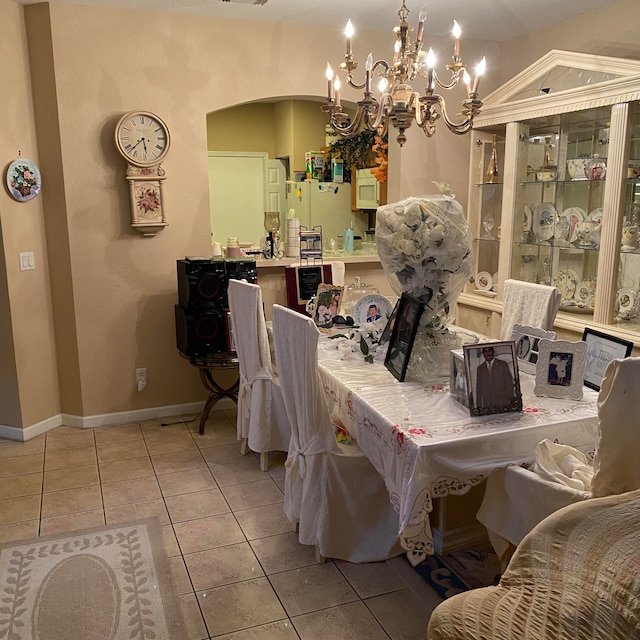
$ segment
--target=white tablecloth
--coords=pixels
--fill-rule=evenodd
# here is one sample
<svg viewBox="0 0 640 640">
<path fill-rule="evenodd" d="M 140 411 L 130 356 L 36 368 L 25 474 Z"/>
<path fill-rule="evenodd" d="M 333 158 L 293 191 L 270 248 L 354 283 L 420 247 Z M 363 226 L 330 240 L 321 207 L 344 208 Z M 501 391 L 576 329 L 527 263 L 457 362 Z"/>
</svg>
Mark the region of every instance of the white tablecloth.
<svg viewBox="0 0 640 640">
<path fill-rule="evenodd" d="M 331 413 L 338 416 L 385 480 L 391 499 L 400 515 L 400 536 L 410 561 L 415 565 L 434 552 L 429 517 L 435 497 L 465 493 L 473 486 L 483 481 L 493 469 L 513 464 L 532 463 L 536 444 L 546 438 L 593 452 L 597 428 L 597 393 L 585 388 L 582 401 L 535 397 L 533 376 L 520 373 L 524 412 L 470 418 L 469 410 L 450 397 L 447 385 L 428 386 L 417 382 L 399 383 L 379 360 L 369 365 L 358 353 L 345 354 L 336 348 L 336 341 L 324 337 L 319 344 L 319 367 Z"/>
</svg>

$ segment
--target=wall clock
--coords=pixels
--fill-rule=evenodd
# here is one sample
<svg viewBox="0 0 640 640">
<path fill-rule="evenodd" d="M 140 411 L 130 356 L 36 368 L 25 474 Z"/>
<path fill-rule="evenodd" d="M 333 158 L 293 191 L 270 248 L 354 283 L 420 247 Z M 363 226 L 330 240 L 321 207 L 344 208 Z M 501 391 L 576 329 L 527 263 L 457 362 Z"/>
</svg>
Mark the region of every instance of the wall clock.
<svg viewBox="0 0 640 640">
<path fill-rule="evenodd" d="M 163 183 L 167 176 L 161 165 L 162 160 L 166 157 L 170 144 L 170 135 L 168 127 L 160 117 L 150 112 L 137 110 L 125 113 L 116 125 L 115 133 L 116 147 L 128 164 L 126 175 L 130 190 L 132 226 L 146 236 L 152 236 L 168 224 L 164 209 L 163 192 Z"/>
</svg>

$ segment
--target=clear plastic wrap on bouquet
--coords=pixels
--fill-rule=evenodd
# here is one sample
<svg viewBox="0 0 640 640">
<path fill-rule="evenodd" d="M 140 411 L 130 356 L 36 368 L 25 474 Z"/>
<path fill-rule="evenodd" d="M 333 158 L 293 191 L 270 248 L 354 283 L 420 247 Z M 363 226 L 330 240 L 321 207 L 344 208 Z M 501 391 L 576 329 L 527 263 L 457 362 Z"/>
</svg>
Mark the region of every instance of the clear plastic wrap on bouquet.
<svg viewBox="0 0 640 640">
<path fill-rule="evenodd" d="M 383 269 L 394 291 L 399 295 L 406 293 L 421 301 L 424 306 L 412 352 L 407 378 L 441 380 L 448 375 L 450 350 L 470 341 L 471 337 L 448 329 L 454 317 L 456 301 L 472 272 L 471 237 L 462 207 L 452 195 L 438 194 L 412 197 L 378 208 L 376 218 L 376 235 L 378 252 Z"/>
<path fill-rule="evenodd" d="M 381 264 L 392 287 L 399 296 L 403 291 L 424 303 L 423 325 L 437 329 L 448 325 L 452 321 L 455 302 L 472 272 L 471 238 L 462 207 L 452 196 L 439 194 L 412 197 L 378 208 L 376 218 L 376 241 Z"/>
</svg>

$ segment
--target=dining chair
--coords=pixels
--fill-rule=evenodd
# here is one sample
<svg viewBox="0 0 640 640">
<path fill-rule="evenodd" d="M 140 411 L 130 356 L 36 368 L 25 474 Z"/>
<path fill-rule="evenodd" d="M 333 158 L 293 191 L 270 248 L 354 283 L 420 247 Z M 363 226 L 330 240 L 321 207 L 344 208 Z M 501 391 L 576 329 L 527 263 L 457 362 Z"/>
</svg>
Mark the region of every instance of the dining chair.
<svg viewBox="0 0 640 640">
<path fill-rule="evenodd" d="M 500 340 L 510 340 L 514 325 L 519 324 L 547 330 L 551 330 L 561 302 L 561 295 L 557 287 L 510 279 L 506 279 L 504 283 L 503 298 L 503 308 L 500 335 Z"/>
<path fill-rule="evenodd" d="M 511 553 L 532 528 L 550 514 L 566 505 L 591 498 L 619 494 L 640 488 L 640 467 L 637 463 L 637 453 L 640 449 L 640 431 L 637 427 L 637 417 L 640 413 L 640 357 L 611 360 L 606 370 L 598 397 L 598 427 L 593 464 L 584 465 L 588 460 L 580 451 L 544 440 L 537 446 L 536 461 L 530 469 L 514 465 L 494 470 L 488 477 L 483 501 L 477 513 L 477 519 L 486 527 L 495 550 L 505 567 Z"/>
<path fill-rule="evenodd" d="M 244 281 L 231 279 L 228 286 L 229 306 L 239 364 L 239 382 L 237 428 L 238 438 L 241 442 L 241 453 L 245 454 L 250 450 L 260 454 L 260 468 L 264 471 L 268 470 L 269 451 L 288 451 L 291 431 L 283 400 L 279 381 L 272 364 L 267 328 L 263 310 L 261 287 Z"/>
<path fill-rule="evenodd" d="M 381 561 L 402 553 L 398 535 L 399 521 L 382 478 L 354 441 L 350 444 L 338 444 L 319 377 L 317 353 L 319 332 L 312 319 L 288 308 L 274 304 L 272 326 L 276 358 L 284 401 L 291 426 L 291 440 L 286 464 L 284 509 L 287 517 L 297 527 L 299 543 L 315 546 L 317 559 L 333 558 L 357 563 Z"/>
</svg>

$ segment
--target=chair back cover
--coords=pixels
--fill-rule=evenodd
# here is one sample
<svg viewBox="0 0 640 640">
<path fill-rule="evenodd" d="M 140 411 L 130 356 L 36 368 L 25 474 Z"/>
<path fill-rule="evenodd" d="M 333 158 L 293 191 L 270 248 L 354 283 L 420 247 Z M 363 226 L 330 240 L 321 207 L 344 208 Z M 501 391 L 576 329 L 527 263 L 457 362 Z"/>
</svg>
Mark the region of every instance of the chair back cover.
<svg viewBox="0 0 640 640">
<path fill-rule="evenodd" d="M 290 430 L 279 387 L 272 366 L 268 335 L 262 302 L 261 286 L 234 279 L 229 280 L 228 291 L 229 304 L 239 364 L 240 379 L 238 401 L 238 439 L 247 438 L 249 446 L 253 451 L 288 450 Z"/>
<path fill-rule="evenodd" d="M 539 328 L 546 330 L 551 330 L 561 301 L 561 295 L 556 287 L 509 279 L 504 281 L 503 306 L 500 337 L 501 340 L 510 340 L 513 326 L 517 324 Z"/>
<path fill-rule="evenodd" d="M 285 480 L 285 513 L 292 522 L 299 519 L 307 457 L 334 450 L 337 446 L 328 409 L 319 377 L 317 361 L 318 330 L 312 319 L 293 310 L 274 304 L 272 315 L 273 335 L 276 358 L 284 403 L 291 428 L 291 437 L 287 462 L 287 474 Z"/>
<path fill-rule="evenodd" d="M 594 475 L 591 487 L 592 496 L 599 497 L 640 489 L 640 465 L 637 461 L 637 456 L 640 449 L 640 429 L 638 425 L 640 413 L 640 357 L 613 360 L 608 366 L 602 382 L 598 400 L 599 431 L 594 460 Z"/>
</svg>

